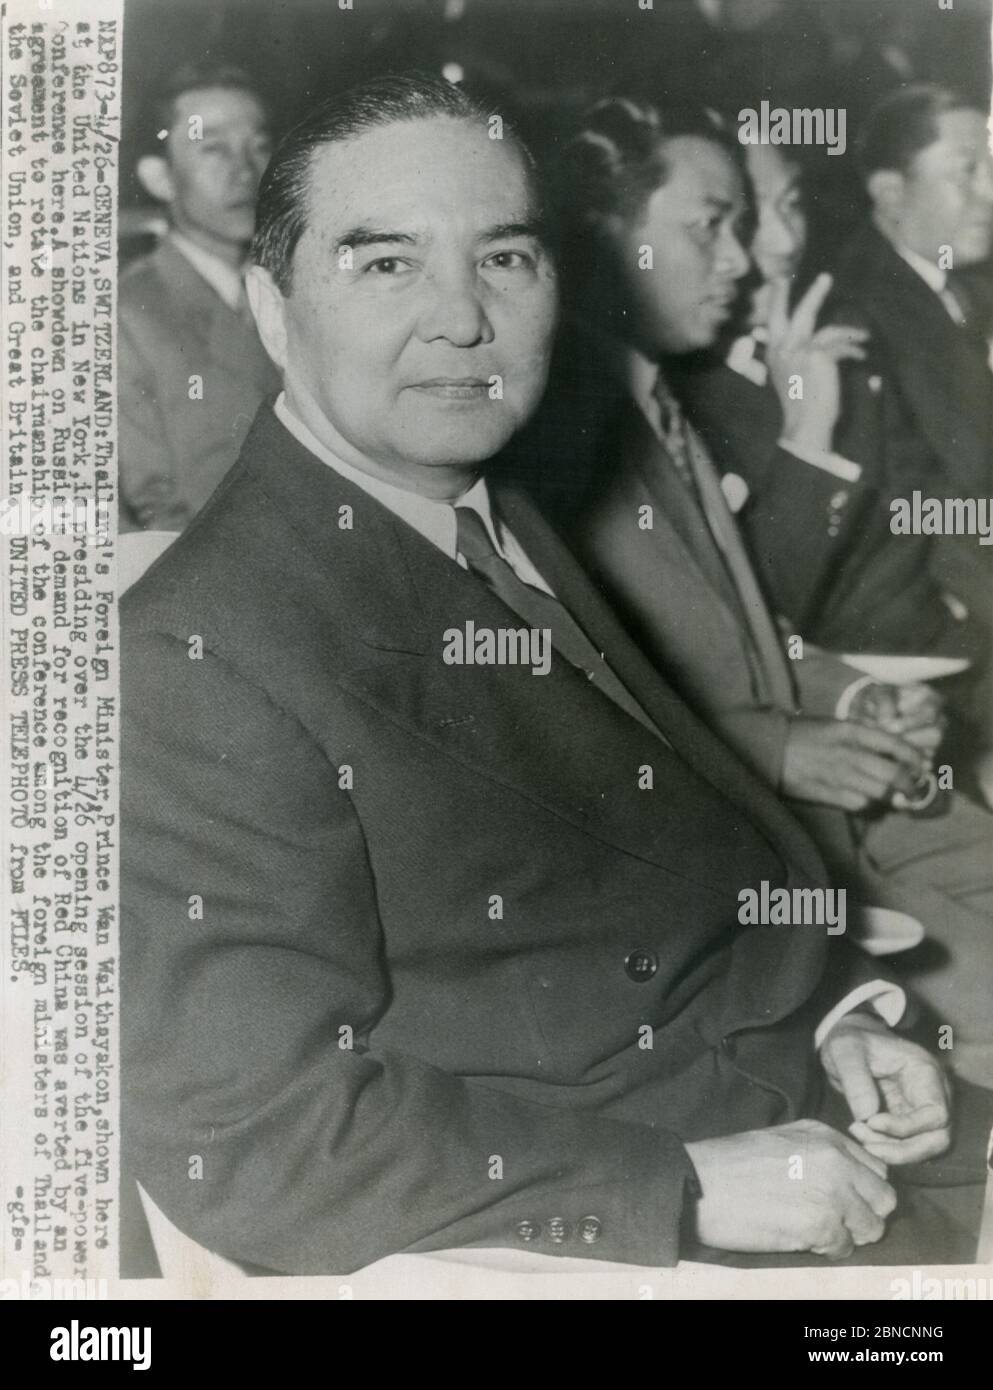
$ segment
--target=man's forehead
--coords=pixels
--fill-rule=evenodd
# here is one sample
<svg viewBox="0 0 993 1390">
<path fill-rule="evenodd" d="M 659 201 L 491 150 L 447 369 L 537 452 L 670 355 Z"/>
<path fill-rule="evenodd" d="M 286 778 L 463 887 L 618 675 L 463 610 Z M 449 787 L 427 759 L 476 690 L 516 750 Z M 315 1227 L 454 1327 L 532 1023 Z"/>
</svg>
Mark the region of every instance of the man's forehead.
<svg viewBox="0 0 993 1390">
<path fill-rule="evenodd" d="M 742 175 L 732 156 L 715 142 L 698 136 L 680 136 L 668 141 L 664 149 L 664 158 L 668 168 L 668 178 L 654 196 L 664 205 L 730 204 L 737 209 L 745 204 L 745 190 Z"/>
<path fill-rule="evenodd" d="M 254 92 L 246 88 L 206 87 L 182 92 L 174 101 L 174 123 L 184 123 L 192 116 L 197 115 L 202 119 L 204 130 L 220 129 L 249 124 L 259 128 L 265 128 L 269 125 L 267 115 L 261 100 Z"/>
<path fill-rule="evenodd" d="M 747 148 L 747 164 L 750 177 L 758 196 L 763 199 L 775 199 L 800 184 L 802 173 L 799 163 L 790 159 L 778 147 L 756 145 Z"/>
<path fill-rule="evenodd" d="M 941 113 L 936 122 L 937 139 L 918 153 L 920 158 L 925 158 L 930 165 L 936 163 L 952 154 L 973 154 L 988 147 L 989 137 L 985 118 L 981 112 L 970 109 L 963 109 Z"/>
<path fill-rule="evenodd" d="M 534 195 L 523 156 L 514 144 L 488 140 L 484 128 L 449 120 L 396 123 L 318 148 L 310 164 L 309 199 L 316 229 L 333 236 L 352 226 L 416 233 L 444 223 L 471 230 L 530 220 L 534 214 Z"/>
</svg>

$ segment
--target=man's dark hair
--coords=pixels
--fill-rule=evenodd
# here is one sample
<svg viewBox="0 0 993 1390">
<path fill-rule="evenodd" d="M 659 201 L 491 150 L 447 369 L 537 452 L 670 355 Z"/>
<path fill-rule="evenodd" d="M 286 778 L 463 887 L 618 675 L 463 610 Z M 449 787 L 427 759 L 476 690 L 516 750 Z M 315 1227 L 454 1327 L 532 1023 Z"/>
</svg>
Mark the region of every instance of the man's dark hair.
<svg viewBox="0 0 993 1390">
<path fill-rule="evenodd" d="M 857 141 L 857 155 L 859 167 L 865 179 L 878 170 L 895 170 L 906 173 L 916 155 L 939 139 L 938 118 L 944 114 L 956 111 L 978 109 L 975 103 L 962 94 L 936 84 L 916 83 L 898 89 L 883 98 L 868 114 Z"/>
<path fill-rule="evenodd" d="M 603 231 L 606 218 L 617 216 L 627 222 L 638 220 L 652 195 L 667 182 L 671 171 L 666 147 L 672 139 L 695 135 L 721 147 L 744 173 L 744 157 L 739 143 L 718 114 L 706 107 L 676 106 L 668 108 L 651 96 L 617 95 L 599 101 L 583 115 L 550 176 L 556 241 L 563 272 L 563 294 L 567 307 L 581 307 L 592 284 L 609 296 L 617 291 L 609 283 L 613 253 Z"/>
<path fill-rule="evenodd" d="M 324 147 L 390 124 L 439 117 L 486 124 L 495 115 L 501 115 L 503 139 L 511 139 L 521 151 L 530 171 L 535 166 L 530 152 L 507 118 L 461 87 L 427 73 L 413 72 L 376 77 L 320 104 L 282 138 L 264 174 L 258 194 L 256 224 L 251 253 L 254 262 L 268 270 L 284 296 L 291 291 L 293 254 L 307 226 L 311 166 L 315 153 Z"/>
<path fill-rule="evenodd" d="M 741 148 L 718 114 L 707 108 L 687 106 L 668 109 L 654 100 L 624 95 L 599 100 L 581 119 L 577 130 L 567 142 L 561 159 L 558 204 L 569 221 L 576 213 L 592 221 L 614 213 L 628 219 L 639 216 L 653 193 L 665 184 L 670 174 L 665 146 L 679 136 L 698 136 L 720 145 L 741 165 Z"/>
<path fill-rule="evenodd" d="M 244 91 L 257 99 L 268 115 L 268 104 L 255 79 L 246 69 L 232 63 L 217 61 L 190 62 L 172 71 L 155 90 L 147 107 L 143 144 L 143 153 L 163 154 L 165 142 L 160 138 L 161 131 L 170 131 L 175 118 L 177 100 L 189 92 L 215 89 Z"/>
</svg>

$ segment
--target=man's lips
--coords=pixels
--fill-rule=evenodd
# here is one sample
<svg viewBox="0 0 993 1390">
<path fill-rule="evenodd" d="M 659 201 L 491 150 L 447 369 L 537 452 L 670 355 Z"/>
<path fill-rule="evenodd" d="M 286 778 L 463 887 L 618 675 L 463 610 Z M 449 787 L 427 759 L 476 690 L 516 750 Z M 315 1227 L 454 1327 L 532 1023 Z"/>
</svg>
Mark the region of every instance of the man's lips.
<svg viewBox="0 0 993 1390">
<path fill-rule="evenodd" d="M 726 315 L 730 312 L 737 299 L 737 289 L 725 291 L 707 297 L 704 303 L 710 307 L 715 313 Z"/>
<path fill-rule="evenodd" d="M 472 400 L 488 393 L 490 384 L 489 379 L 475 377 L 438 377 L 414 383 L 408 388 L 445 399 L 462 400 Z"/>
</svg>

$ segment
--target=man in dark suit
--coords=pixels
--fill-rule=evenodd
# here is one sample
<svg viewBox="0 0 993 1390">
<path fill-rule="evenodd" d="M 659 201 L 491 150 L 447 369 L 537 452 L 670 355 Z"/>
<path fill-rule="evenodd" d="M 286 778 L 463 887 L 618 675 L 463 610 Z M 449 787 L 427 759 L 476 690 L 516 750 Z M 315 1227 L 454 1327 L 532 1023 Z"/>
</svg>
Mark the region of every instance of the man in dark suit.
<svg viewBox="0 0 993 1390">
<path fill-rule="evenodd" d="M 547 400 L 519 446 L 535 462 L 533 485 L 638 641 L 684 696 L 773 788 L 800 804 L 833 868 L 866 905 L 885 905 L 918 915 L 945 958 L 918 971 L 918 985 L 943 1022 L 956 1026 L 954 1065 L 977 1080 L 993 1075 L 993 1042 L 987 1001 L 993 985 L 993 818 L 953 791 L 943 790 L 928 820 L 908 813 L 908 788 L 925 773 L 942 739 L 940 701 L 929 685 L 880 685 L 794 634 L 787 643 L 769 608 L 720 484 L 720 471 L 679 409 L 660 359 L 705 347 L 726 320 L 749 261 L 740 239 L 746 195 L 736 150 L 705 113 L 681 121 L 649 103 L 615 98 L 596 105 L 564 152 L 561 168 L 572 205 L 563 236 L 575 310 L 584 315 L 586 332 L 571 365 L 560 360 Z M 798 343 L 797 371 L 806 373 L 811 344 Z"/>
<path fill-rule="evenodd" d="M 352 1270 L 389 1253 L 477 1244 L 659 1265 L 696 1251 L 715 1259 L 863 1258 L 971 1257 L 981 1172 L 970 1153 L 949 1150 L 947 1090 L 934 1059 L 894 1031 L 903 995 L 840 935 L 802 925 L 786 931 L 738 921 L 742 888 L 823 886 L 823 869 L 802 830 L 651 669 L 526 497 L 486 481 L 482 469 L 534 409 L 546 376 L 557 298 L 531 167 L 510 129 L 447 82 L 387 77 L 321 107 L 286 138 L 262 182 L 250 293 L 264 343 L 284 372 L 285 395 L 260 413 L 239 461 L 211 502 L 125 601 L 122 949 L 125 1162 L 169 1218 L 208 1247 L 256 1268 L 304 1273 Z M 887 1163 L 965 1203 L 957 1221 L 908 1182 L 897 1213 Z M 801 1154 L 810 1182 L 788 1180 L 789 1156 Z"/>
<path fill-rule="evenodd" d="M 153 252 L 128 266 L 120 278 L 118 375 L 121 519 L 123 529 L 181 530 L 207 499 L 234 461 L 260 402 L 278 387 L 278 378 L 258 338 L 244 290 L 242 271 L 253 228 L 257 184 L 271 151 L 268 114 L 248 75 L 238 68 L 216 65 L 185 68 L 174 74 L 153 106 L 153 144 L 138 162 L 137 175 L 145 190 L 168 211 L 170 230 Z"/>
<path fill-rule="evenodd" d="M 918 83 L 891 94 L 872 112 L 859 138 L 859 158 L 873 215 L 843 252 L 836 269 L 830 316 L 859 322 L 871 330 L 870 359 L 879 375 L 880 389 L 874 400 L 846 402 L 853 429 L 872 442 L 871 453 L 880 463 L 879 486 L 886 500 L 910 497 L 916 489 L 927 497 L 989 498 L 993 492 L 993 381 L 988 287 L 969 275 L 988 261 L 993 243 L 993 157 L 989 152 L 986 114 L 949 90 Z M 962 594 L 970 608 L 988 619 L 993 589 L 992 549 L 971 535 L 939 539 L 933 567 L 947 587 Z"/>
<path fill-rule="evenodd" d="M 843 379 L 849 398 L 878 389 L 877 379 L 862 362 L 868 330 L 846 332 L 843 323 L 815 329 L 818 312 L 830 288 L 830 277 L 819 276 L 790 313 L 789 300 L 801 274 L 808 238 L 802 166 L 793 151 L 777 145 L 748 145 L 745 156 L 754 207 L 755 229 L 750 248 L 755 270 L 745 283 L 732 330 L 722 335 L 717 348 L 672 362 L 673 384 L 692 421 L 723 470 L 727 492 L 771 603 L 806 639 L 839 651 L 965 656 L 974 664 L 986 655 L 983 629 L 955 597 L 944 594 L 928 567 L 933 542 L 927 537 L 895 537 L 878 489 L 879 463 L 861 462 L 866 448 L 841 419 Z M 838 452 L 835 435 L 843 436 L 850 456 Z M 800 351 L 808 358 L 798 387 Z"/>
</svg>

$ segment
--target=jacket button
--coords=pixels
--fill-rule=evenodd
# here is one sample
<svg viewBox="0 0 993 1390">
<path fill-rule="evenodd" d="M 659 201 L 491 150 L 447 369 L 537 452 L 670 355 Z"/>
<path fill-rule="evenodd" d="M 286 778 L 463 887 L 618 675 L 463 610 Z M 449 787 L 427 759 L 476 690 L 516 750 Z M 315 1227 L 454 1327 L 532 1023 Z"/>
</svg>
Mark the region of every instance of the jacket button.
<svg viewBox="0 0 993 1390">
<path fill-rule="evenodd" d="M 520 1220 L 516 1226 L 516 1233 L 520 1240 L 526 1243 L 533 1242 L 538 1236 L 540 1232 L 540 1228 L 538 1224 L 531 1220 Z"/>
<path fill-rule="evenodd" d="M 595 1216 L 587 1216 L 582 1218 L 578 1224 L 578 1231 L 581 1238 L 586 1244 L 593 1244 L 599 1239 L 602 1229 L 602 1222 Z"/>
<path fill-rule="evenodd" d="M 654 976 L 658 969 L 658 959 L 655 953 L 646 949 L 640 948 L 629 953 L 624 962 L 626 973 L 632 981 L 639 983 L 646 982 Z"/>
<path fill-rule="evenodd" d="M 569 1233 L 569 1229 L 566 1221 L 562 1218 L 551 1218 L 547 1224 L 547 1232 L 550 1240 L 557 1245 L 565 1242 Z"/>
</svg>

